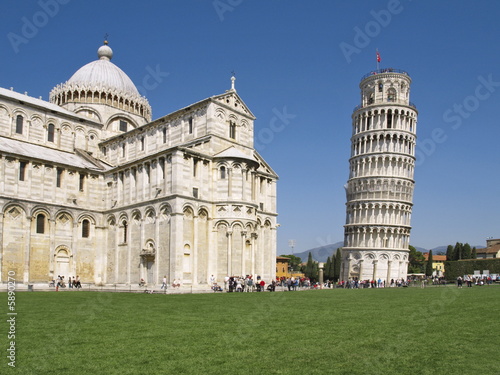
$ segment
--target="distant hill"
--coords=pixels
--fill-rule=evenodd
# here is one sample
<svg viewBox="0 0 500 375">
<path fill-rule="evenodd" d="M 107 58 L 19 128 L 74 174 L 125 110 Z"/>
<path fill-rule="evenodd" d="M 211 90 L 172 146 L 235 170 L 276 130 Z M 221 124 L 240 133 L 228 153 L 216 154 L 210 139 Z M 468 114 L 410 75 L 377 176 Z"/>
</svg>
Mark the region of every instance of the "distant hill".
<svg viewBox="0 0 500 375">
<path fill-rule="evenodd" d="M 326 262 L 328 257 L 331 257 L 335 253 L 338 248 L 343 246 L 343 242 L 341 241 L 335 243 L 315 248 L 299 253 L 295 253 L 294 255 L 301 258 L 303 262 L 307 262 L 310 251 L 314 260 L 320 262 Z"/>
<path fill-rule="evenodd" d="M 328 257 L 330 257 L 335 253 L 338 248 L 343 246 L 343 242 L 340 241 L 335 243 L 315 248 L 298 253 L 294 253 L 294 255 L 301 258 L 303 262 L 307 262 L 308 257 L 310 252 L 312 253 L 312 257 L 315 261 L 320 262 L 326 262 Z M 434 255 L 442 253 L 442 254 L 446 254 L 448 244 L 431 249 Z M 424 253 L 430 250 L 425 248 L 414 246 L 417 251 Z M 476 246 L 475 245 L 476 249 L 483 248 L 485 246 Z M 471 248 L 475 246 L 471 245 Z"/>
</svg>

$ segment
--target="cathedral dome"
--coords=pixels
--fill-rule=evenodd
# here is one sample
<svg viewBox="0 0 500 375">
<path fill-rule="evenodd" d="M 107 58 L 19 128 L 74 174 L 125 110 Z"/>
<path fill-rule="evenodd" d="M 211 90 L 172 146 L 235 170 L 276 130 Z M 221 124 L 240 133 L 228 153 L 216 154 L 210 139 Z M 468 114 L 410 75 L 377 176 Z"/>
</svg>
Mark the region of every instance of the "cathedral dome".
<svg viewBox="0 0 500 375">
<path fill-rule="evenodd" d="M 55 87 L 50 94 L 50 102 L 64 107 L 69 105 L 68 109 L 75 110 L 84 105 L 104 105 L 141 116 L 147 121 L 151 121 L 151 108 L 146 98 L 142 96 L 130 78 L 117 66 L 110 61 L 113 56 L 113 50 L 108 46 L 107 41 L 97 51 L 98 59 L 85 65 L 76 71 L 68 81 Z"/>
<path fill-rule="evenodd" d="M 120 92 L 138 96 L 140 95 L 136 87 L 130 78 L 118 67 L 110 61 L 113 55 L 112 49 L 106 44 L 98 48 L 98 55 L 99 59 L 87 64 L 74 73 L 72 77 L 66 82 L 69 84 L 76 84 L 101 87 L 114 89 Z"/>
</svg>

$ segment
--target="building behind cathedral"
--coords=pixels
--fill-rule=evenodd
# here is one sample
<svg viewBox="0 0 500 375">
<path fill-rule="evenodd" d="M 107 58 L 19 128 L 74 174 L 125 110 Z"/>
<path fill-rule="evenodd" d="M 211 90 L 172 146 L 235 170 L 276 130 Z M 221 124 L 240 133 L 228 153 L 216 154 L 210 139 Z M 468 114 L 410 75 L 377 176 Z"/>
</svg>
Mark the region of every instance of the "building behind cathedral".
<svg viewBox="0 0 500 375">
<path fill-rule="evenodd" d="M 123 71 L 111 62 L 113 52 L 106 42 L 98 51 L 98 59 L 82 67 L 66 82 L 51 90 L 49 102 L 0 87 L 0 279 L 4 282 L 15 273 L 17 282 L 44 283 L 60 275 L 67 277 L 79 276 L 83 283 L 128 285 L 136 283 L 142 278 L 150 284 L 159 284 L 165 274 L 170 282 L 176 279 L 194 287 L 206 284 L 213 274 L 219 282 L 227 275 L 254 275 L 269 281 L 276 276 L 276 174 L 254 148 L 254 116 L 236 92 L 233 79 L 231 89 L 154 120 L 150 105 Z"/>
</svg>

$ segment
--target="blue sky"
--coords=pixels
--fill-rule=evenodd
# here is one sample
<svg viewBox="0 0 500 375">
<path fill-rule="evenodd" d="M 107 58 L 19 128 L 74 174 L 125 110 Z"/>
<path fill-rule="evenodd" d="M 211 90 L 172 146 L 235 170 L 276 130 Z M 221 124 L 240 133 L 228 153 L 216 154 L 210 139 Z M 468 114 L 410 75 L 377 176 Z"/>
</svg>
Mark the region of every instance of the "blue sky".
<svg viewBox="0 0 500 375">
<path fill-rule="evenodd" d="M 236 71 L 236 90 L 256 116 L 255 129 L 257 150 L 280 176 L 278 187 L 278 254 L 290 253 L 289 240 L 295 239 L 295 253 L 342 240 L 345 220 L 345 195 L 343 187 L 348 177 L 352 110 L 360 101 L 359 82 L 361 77 L 376 68 L 375 49 L 379 50 L 382 60 L 380 67 L 402 68 L 412 76 L 411 100 L 419 110 L 418 127 L 416 181 L 412 226 L 411 245 L 429 248 L 466 241 L 473 245 L 484 245 L 486 237 L 500 237 L 498 213 L 500 204 L 498 140 L 500 135 L 498 104 L 500 100 L 500 2 L 483 0 L 471 1 L 392 0 L 388 1 L 251 0 L 111 1 L 42 0 L 38 1 L 3 2 L 0 14 L 1 86 L 46 99 L 54 86 L 67 80 L 81 66 L 96 59 L 96 52 L 107 32 L 114 55 L 113 62 L 124 70 L 150 101 L 155 118 L 229 89 L 231 72 Z"/>
</svg>

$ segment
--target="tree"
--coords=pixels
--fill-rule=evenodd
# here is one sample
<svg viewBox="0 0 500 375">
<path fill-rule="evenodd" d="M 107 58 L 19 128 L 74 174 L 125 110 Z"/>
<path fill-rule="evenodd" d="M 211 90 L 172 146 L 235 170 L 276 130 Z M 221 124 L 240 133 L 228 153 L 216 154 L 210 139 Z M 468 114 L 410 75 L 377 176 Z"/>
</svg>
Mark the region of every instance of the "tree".
<svg viewBox="0 0 500 375">
<path fill-rule="evenodd" d="M 477 259 L 477 254 L 476 247 L 473 247 L 471 257 L 473 259 Z"/>
<path fill-rule="evenodd" d="M 329 256 L 327 259 L 327 261 L 324 265 L 324 280 L 326 280 L 330 279 L 330 274 L 331 260 Z"/>
<path fill-rule="evenodd" d="M 409 247 L 410 253 L 409 251 L 409 256 L 408 273 L 422 273 L 423 271 L 424 256 L 421 252 L 416 250 L 416 248 L 410 245 Z"/>
<path fill-rule="evenodd" d="M 313 265 L 312 272 L 311 276 L 309 276 L 312 281 L 318 281 L 319 279 L 319 266 L 318 262 L 313 262 Z"/>
<path fill-rule="evenodd" d="M 472 253 L 470 245 L 467 242 L 464 246 L 463 244 L 462 253 L 462 259 L 471 259 L 472 255 Z"/>
<path fill-rule="evenodd" d="M 463 244 L 458 242 L 457 242 L 454 248 L 453 256 L 453 260 L 458 260 L 462 259 Z"/>
<path fill-rule="evenodd" d="M 448 245 L 446 253 L 446 260 L 448 261 L 452 261 L 453 259 L 454 249 L 452 245 Z"/>
<path fill-rule="evenodd" d="M 334 278 L 333 276 L 334 281 L 338 281 L 340 279 L 340 275 L 341 265 L 342 261 L 341 248 L 338 248 L 336 252 L 335 258 L 334 273 Z"/>
<path fill-rule="evenodd" d="M 336 260 L 335 256 L 332 254 L 329 272 L 329 280 L 335 280 L 335 276 Z"/>
<path fill-rule="evenodd" d="M 433 266 L 432 268 L 433 261 L 432 250 L 430 250 L 428 254 L 428 259 L 426 265 L 425 272 L 426 276 L 432 276 L 433 272 Z"/>
<path fill-rule="evenodd" d="M 285 257 L 290 259 L 289 264 L 291 270 L 300 271 L 300 266 L 302 262 L 301 258 L 293 255 L 280 255 L 281 257 Z"/>
<path fill-rule="evenodd" d="M 308 260 L 306 266 L 305 265 L 305 270 L 304 272 L 306 277 L 312 278 L 314 270 L 313 267 L 314 267 L 314 263 L 311 252 L 309 252 L 308 256 Z"/>
</svg>

